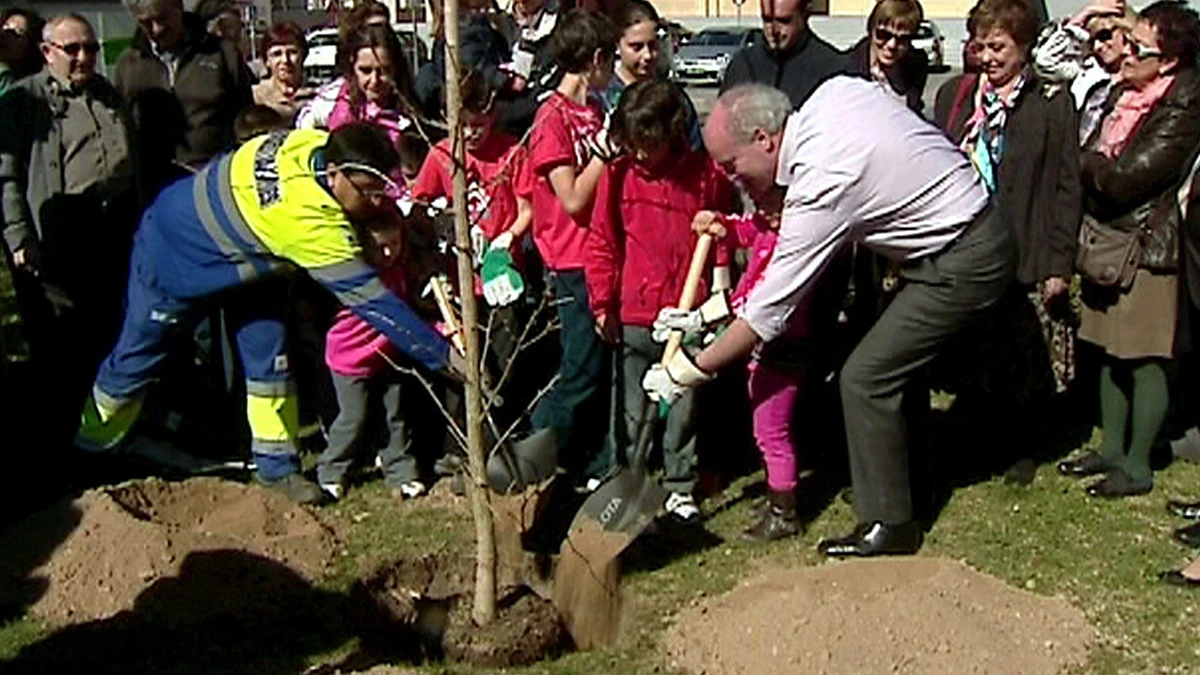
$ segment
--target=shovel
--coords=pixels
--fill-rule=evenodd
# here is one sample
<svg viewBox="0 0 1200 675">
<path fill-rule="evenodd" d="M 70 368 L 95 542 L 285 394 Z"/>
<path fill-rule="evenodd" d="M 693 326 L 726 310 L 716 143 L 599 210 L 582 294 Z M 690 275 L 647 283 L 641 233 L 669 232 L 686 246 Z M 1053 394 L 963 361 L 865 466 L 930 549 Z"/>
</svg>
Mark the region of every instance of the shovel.
<svg viewBox="0 0 1200 675">
<path fill-rule="evenodd" d="M 571 535 L 598 523 L 604 531 L 623 535 L 626 541 L 613 553 L 614 557 L 638 536 L 662 510 L 668 493 L 659 482 L 649 477 L 645 464 L 650 452 L 654 429 L 659 418 L 665 417 L 666 408 L 660 406 L 655 416 L 653 402 L 648 400 L 643 410 L 634 456 L 630 458 L 630 466 L 620 468 L 584 501 L 573 520 L 564 549 L 571 544 Z M 678 305 L 683 309 L 690 309 L 695 305 L 698 286 L 712 245 L 712 236 L 704 234 L 697 242 Z M 677 330 L 670 337 L 664 349 L 662 364 L 666 363 L 682 345 L 683 333 Z"/>
</svg>

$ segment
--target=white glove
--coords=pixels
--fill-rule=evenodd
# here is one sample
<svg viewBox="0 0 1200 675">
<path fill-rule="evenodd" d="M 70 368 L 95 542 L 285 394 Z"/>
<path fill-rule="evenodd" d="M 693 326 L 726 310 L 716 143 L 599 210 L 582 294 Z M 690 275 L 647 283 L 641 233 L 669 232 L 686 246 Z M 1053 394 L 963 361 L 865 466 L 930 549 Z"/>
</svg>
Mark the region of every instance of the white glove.
<svg viewBox="0 0 1200 675">
<path fill-rule="evenodd" d="M 700 310 L 685 310 L 673 307 L 667 307 L 660 310 L 653 324 L 652 337 L 653 342 L 666 342 L 673 331 L 682 331 L 686 336 L 698 333 L 703 329 L 703 321 Z"/>
<path fill-rule="evenodd" d="M 488 241 L 486 235 L 478 225 L 471 227 L 469 234 L 473 260 L 476 267 L 480 265 L 485 254 L 488 248 Z"/>
<path fill-rule="evenodd" d="M 432 218 L 438 217 L 440 215 L 447 209 L 449 202 L 447 198 L 443 197 L 438 197 L 431 201 L 428 206 L 427 213 Z"/>
<path fill-rule="evenodd" d="M 711 380 L 712 376 L 699 369 L 683 349 L 678 349 L 666 365 L 654 364 L 643 377 L 642 386 L 650 399 L 657 402 L 664 401 L 670 406 L 689 389 Z"/>
<path fill-rule="evenodd" d="M 670 406 L 683 395 L 684 388 L 672 380 L 665 367 L 656 363 L 645 374 L 642 381 L 642 386 L 649 398 L 653 401 L 658 402 L 664 401 Z"/>
<path fill-rule="evenodd" d="M 653 325 L 652 340 L 659 342 L 664 342 L 669 339 L 671 332 L 677 330 L 684 332 L 685 338 L 700 332 L 707 326 L 723 320 L 731 314 L 724 292 L 714 292 L 698 309 L 689 311 L 670 307 L 661 309 Z"/>
<path fill-rule="evenodd" d="M 513 239 L 513 234 L 509 231 L 505 231 L 490 242 L 490 248 L 510 249 Z"/>
<path fill-rule="evenodd" d="M 609 130 L 611 119 L 611 113 L 605 117 L 603 127 L 585 141 L 590 152 L 595 156 L 607 163 L 618 157 L 621 153 L 621 149 L 612 142 L 609 137 Z"/>
</svg>

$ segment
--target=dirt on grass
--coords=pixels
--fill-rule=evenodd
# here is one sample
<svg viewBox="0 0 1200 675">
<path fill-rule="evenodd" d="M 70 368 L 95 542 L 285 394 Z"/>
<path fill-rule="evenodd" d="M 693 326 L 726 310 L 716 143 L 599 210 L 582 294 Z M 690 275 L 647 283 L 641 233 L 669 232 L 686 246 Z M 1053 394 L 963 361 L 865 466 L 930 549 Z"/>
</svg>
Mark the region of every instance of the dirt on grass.
<svg viewBox="0 0 1200 675">
<path fill-rule="evenodd" d="M 812 568 L 768 569 L 732 591 L 685 610 L 664 639 L 670 666 L 708 675 L 746 675 L 803 672 L 830 675 L 863 675 L 905 673 L 925 675 L 1054 675 L 1084 662 L 1094 635 L 1082 612 L 1061 598 L 1044 597 L 1015 588 L 953 560 L 915 557 L 907 558 L 835 562 Z"/>
<path fill-rule="evenodd" d="M 0 538 L 0 551 L 22 551 L 38 546 L 49 521 L 66 509 L 76 512 L 78 523 L 48 557 L 29 569 L 11 568 L 24 564 L 18 557 L 0 556 L 0 596 L 6 581 L 21 583 L 26 577 L 44 579 L 44 593 L 28 608 L 31 613 L 58 626 L 107 618 L 133 608 L 138 597 L 158 580 L 178 576 L 187 556 L 196 552 L 230 550 L 253 554 L 277 562 L 311 582 L 326 574 L 338 547 L 333 533 L 310 512 L 298 506 L 276 491 L 212 478 L 197 478 L 182 482 L 146 479 L 88 491 L 68 504 L 59 504 L 14 526 Z M 189 594 L 196 606 L 179 609 L 179 614 L 201 619 L 221 610 L 210 589 Z"/>
</svg>

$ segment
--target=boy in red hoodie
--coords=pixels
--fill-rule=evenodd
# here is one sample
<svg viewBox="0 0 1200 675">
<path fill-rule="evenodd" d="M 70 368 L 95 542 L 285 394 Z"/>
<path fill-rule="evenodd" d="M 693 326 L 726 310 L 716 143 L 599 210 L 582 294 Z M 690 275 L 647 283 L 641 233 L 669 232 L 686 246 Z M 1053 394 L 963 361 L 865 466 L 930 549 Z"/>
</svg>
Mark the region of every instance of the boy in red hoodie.
<svg viewBox="0 0 1200 675">
<path fill-rule="evenodd" d="M 701 210 L 726 211 L 732 206 L 733 190 L 731 183 L 707 156 L 690 150 L 687 133 L 687 108 L 677 87 L 667 82 L 647 80 L 626 88 L 611 123 L 612 138 L 626 153 L 610 165 L 599 184 L 586 251 L 587 287 L 598 329 L 605 341 L 619 345 L 614 372 L 614 448 L 623 449 L 626 462 L 631 460 L 647 399 L 640 383 L 648 367 L 662 358 L 663 346 L 652 341 L 652 326 L 660 309 L 678 304 L 697 239 L 692 227 L 693 216 Z M 664 485 L 671 493 L 666 504 L 667 511 L 682 521 L 694 521 L 701 515 L 692 494 L 697 483 L 693 397 L 687 394 L 670 408 L 662 441 Z M 726 264 L 727 249 L 721 244 L 713 255 L 718 265 Z M 702 282 L 696 297 L 707 297 L 708 286 Z M 658 419 L 655 412 L 646 424 Z"/>
<path fill-rule="evenodd" d="M 604 348 L 597 335 L 584 279 L 585 249 L 596 186 L 610 158 L 600 105 L 592 92 L 607 85 L 612 73 L 617 31 L 606 18 L 577 8 L 559 20 L 548 45 L 556 63 L 564 72 L 563 80 L 538 109 L 530 139 L 528 189 L 533 207 L 533 239 L 546 267 L 561 326 L 560 339 L 562 354 L 556 385 L 539 403 L 532 415 L 532 429 L 553 429 L 560 447 L 579 448 L 583 433 L 572 438 L 586 404 L 596 395 L 603 374 Z M 584 469 L 584 456 L 563 457 L 570 468 L 582 470 L 584 477 L 599 478 L 608 468 L 605 453 Z"/>
</svg>

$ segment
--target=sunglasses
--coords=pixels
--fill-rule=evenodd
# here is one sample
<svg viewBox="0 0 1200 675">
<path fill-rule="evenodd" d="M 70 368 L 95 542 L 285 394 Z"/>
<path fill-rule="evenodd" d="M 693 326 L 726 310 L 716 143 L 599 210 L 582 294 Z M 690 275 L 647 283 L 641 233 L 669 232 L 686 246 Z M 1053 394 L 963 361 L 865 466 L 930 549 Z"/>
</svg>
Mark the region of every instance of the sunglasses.
<svg viewBox="0 0 1200 675">
<path fill-rule="evenodd" d="M 61 44 L 54 42 L 47 43 L 59 49 L 69 56 L 73 57 L 78 55 L 81 51 L 91 55 L 95 55 L 99 53 L 101 47 L 98 42 L 92 41 L 90 42 Z"/>
<path fill-rule="evenodd" d="M 378 189 L 368 188 L 359 185 L 352 180 L 348 182 L 364 197 L 371 201 L 389 200 L 394 201 L 401 197 L 402 189 L 391 178 L 375 168 L 365 164 L 351 162 L 347 162 L 336 166 L 337 170 L 346 175 L 355 172 L 366 174 L 382 182 L 384 187 Z"/>
<path fill-rule="evenodd" d="M 0 34 L 11 37 L 18 38 L 22 38 L 26 37 L 27 33 L 12 26 L 6 26 L 0 29 Z"/>
<path fill-rule="evenodd" d="M 1128 40 L 1127 43 L 1131 55 L 1139 61 L 1151 58 L 1160 58 L 1164 55 L 1161 50 L 1149 47 L 1132 40 Z"/>
<path fill-rule="evenodd" d="M 881 43 L 885 43 L 894 40 L 899 44 L 910 44 L 914 38 L 914 34 L 908 33 L 897 33 L 882 27 L 877 27 L 874 31 L 875 40 Z"/>
<path fill-rule="evenodd" d="M 1091 37 L 1092 42 L 1107 42 L 1113 38 L 1116 34 L 1115 30 L 1111 28 L 1106 28 L 1096 31 Z"/>
</svg>

